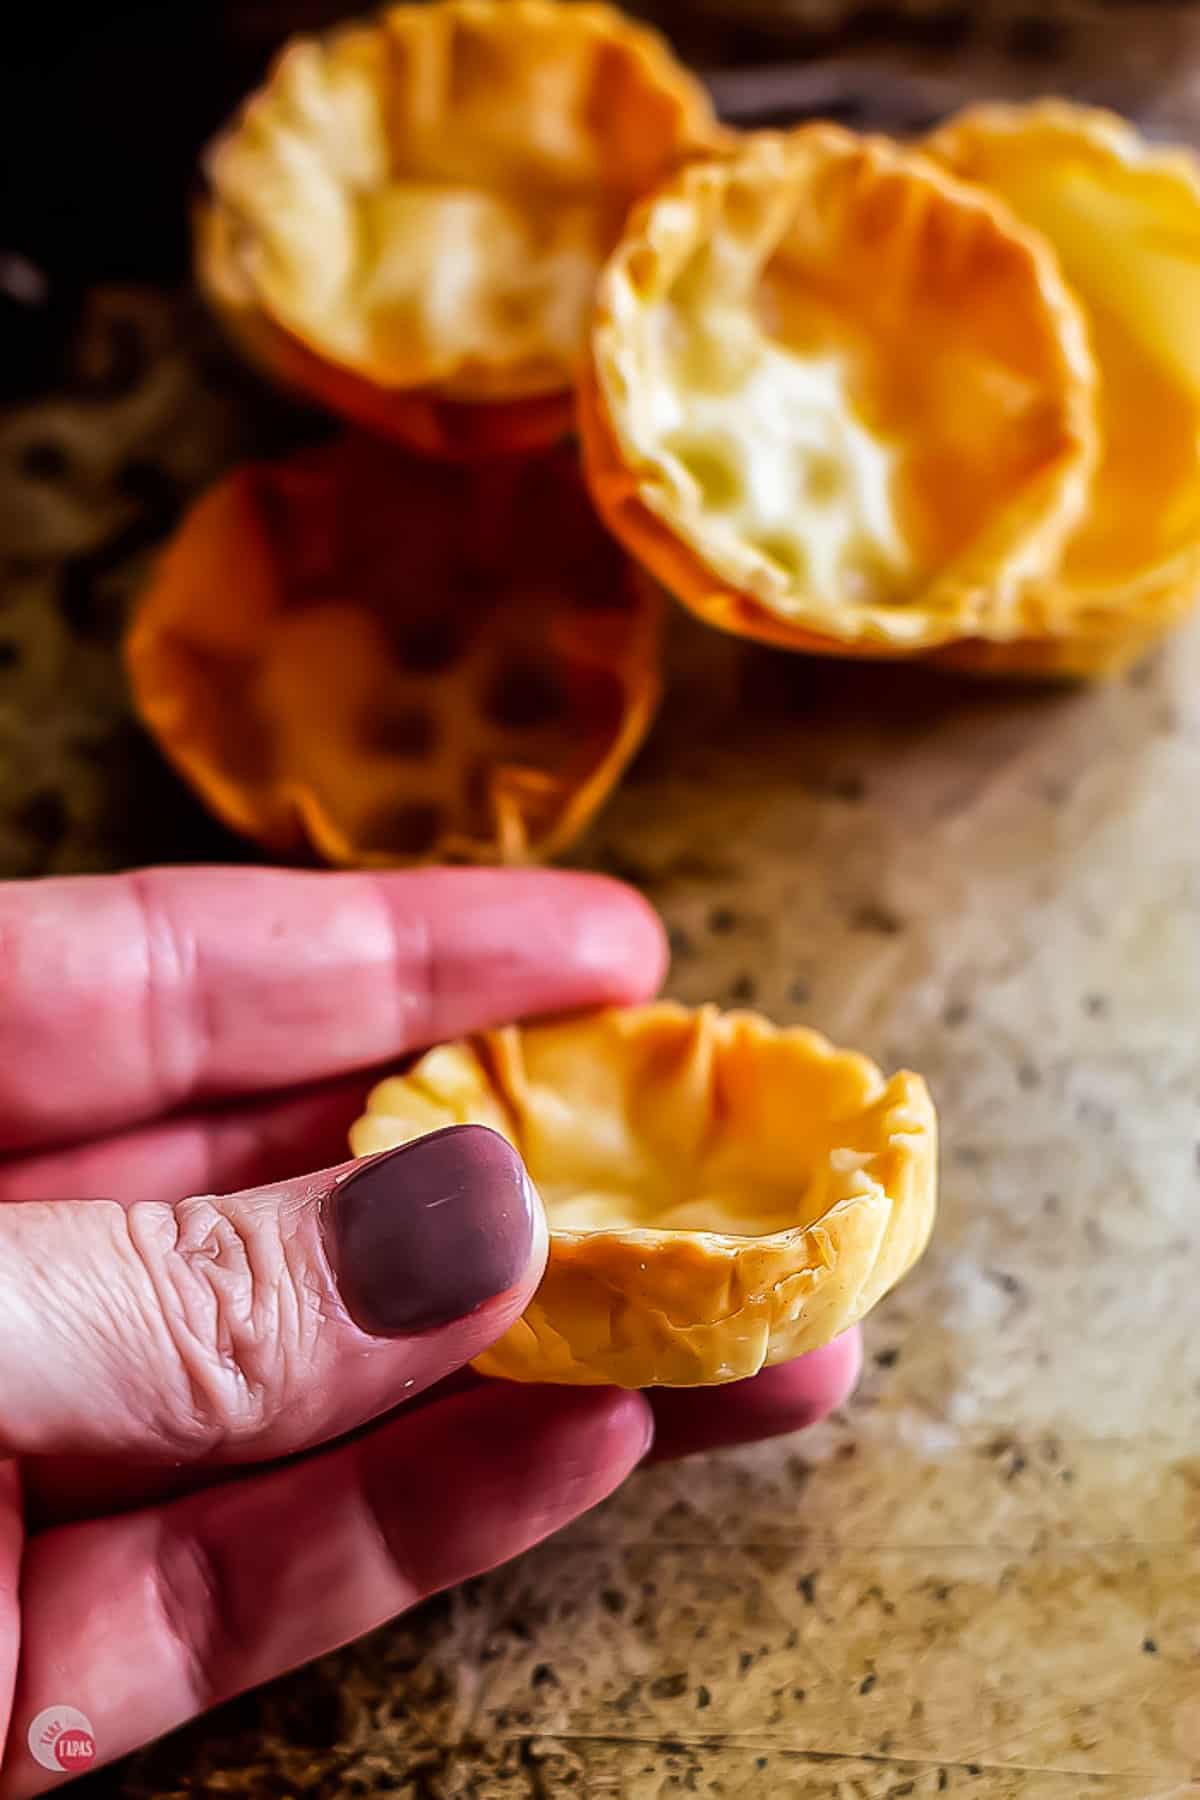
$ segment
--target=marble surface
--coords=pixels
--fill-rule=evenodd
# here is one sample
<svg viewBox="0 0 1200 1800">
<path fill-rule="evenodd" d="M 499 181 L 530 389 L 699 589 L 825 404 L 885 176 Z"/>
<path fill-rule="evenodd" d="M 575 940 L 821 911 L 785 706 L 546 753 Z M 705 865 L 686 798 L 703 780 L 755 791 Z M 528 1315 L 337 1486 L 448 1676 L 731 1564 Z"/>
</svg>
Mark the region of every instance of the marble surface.
<svg viewBox="0 0 1200 1800">
<path fill-rule="evenodd" d="M 672 635 L 668 701 L 645 751 L 573 860 L 634 879 L 664 912 L 674 943 L 671 993 L 753 1005 L 927 1074 L 942 1112 L 944 1157 L 941 1221 L 925 1262 L 867 1324 L 867 1376 L 844 1416 L 805 1436 L 640 1475 L 612 1502 L 522 1561 L 219 1713 L 88 1785 L 129 1795 L 396 1794 L 414 1800 L 700 1795 L 810 1800 L 966 1794 L 981 1800 L 1159 1800 L 1200 1791 L 1200 1090 L 1200 620 L 1121 683 L 1091 691 L 1023 690 L 905 671 L 810 663 L 721 640 L 679 616 Z M 224 466 L 310 429 L 237 375 L 188 302 L 134 290 L 95 294 L 62 392 L 0 419 L 0 872 L 9 876 L 250 853 L 208 822 L 130 723 L 116 649 L 125 609 L 182 504 Z"/>
</svg>

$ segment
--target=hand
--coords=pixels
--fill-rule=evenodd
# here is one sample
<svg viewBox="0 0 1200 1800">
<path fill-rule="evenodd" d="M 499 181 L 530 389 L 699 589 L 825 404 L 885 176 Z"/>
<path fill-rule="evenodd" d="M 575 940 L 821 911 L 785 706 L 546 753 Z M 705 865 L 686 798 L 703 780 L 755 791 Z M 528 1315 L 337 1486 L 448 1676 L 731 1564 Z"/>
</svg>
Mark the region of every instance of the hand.
<svg viewBox="0 0 1200 1800">
<path fill-rule="evenodd" d="M 458 1372 L 523 1311 L 545 1261 L 545 1221 L 514 1151 L 482 1128 L 467 1126 L 358 1165 L 342 1154 L 370 1076 L 405 1051 L 518 1016 L 650 996 L 665 963 L 660 927 L 636 895 L 599 877 L 495 871 L 437 871 L 376 877 L 193 869 L 0 886 L 0 1361 L 0 1743 L 7 1739 L 0 1793 L 25 1796 L 56 1783 L 28 1750 L 29 1725 L 44 1708 L 75 1707 L 91 1721 L 99 1760 L 120 1756 L 213 1704 L 361 1634 L 430 1593 L 502 1562 L 594 1505 L 643 1460 L 795 1429 L 840 1403 L 858 1374 L 856 1337 L 734 1388 L 642 1394 L 484 1382 Z M 445 1204 L 417 1210 L 403 1203 L 436 1187 Z"/>
</svg>

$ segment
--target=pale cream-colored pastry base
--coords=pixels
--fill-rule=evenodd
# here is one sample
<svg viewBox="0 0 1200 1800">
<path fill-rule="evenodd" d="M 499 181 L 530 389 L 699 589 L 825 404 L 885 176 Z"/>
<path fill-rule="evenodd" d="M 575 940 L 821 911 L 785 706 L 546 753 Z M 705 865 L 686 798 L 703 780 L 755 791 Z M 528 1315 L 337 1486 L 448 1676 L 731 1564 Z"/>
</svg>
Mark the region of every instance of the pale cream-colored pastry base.
<svg viewBox="0 0 1200 1800">
<path fill-rule="evenodd" d="M 642 1386 L 715 1384 L 743 1378 L 830 1342 L 864 1316 L 918 1258 L 931 1231 L 936 1201 L 936 1120 L 921 1078 L 905 1071 L 886 1081 L 874 1064 L 804 1028 L 778 1029 L 757 1015 L 662 1003 L 493 1032 L 429 1052 L 409 1073 L 380 1083 L 350 1135 L 355 1155 L 373 1154 L 450 1124 L 479 1122 L 499 1131 L 519 1148 L 545 1204 L 550 1228 L 549 1258 L 542 1282 L 523 1318 L 474 1365 L 483 1373 L 524 1381 Z"/>
</svg>

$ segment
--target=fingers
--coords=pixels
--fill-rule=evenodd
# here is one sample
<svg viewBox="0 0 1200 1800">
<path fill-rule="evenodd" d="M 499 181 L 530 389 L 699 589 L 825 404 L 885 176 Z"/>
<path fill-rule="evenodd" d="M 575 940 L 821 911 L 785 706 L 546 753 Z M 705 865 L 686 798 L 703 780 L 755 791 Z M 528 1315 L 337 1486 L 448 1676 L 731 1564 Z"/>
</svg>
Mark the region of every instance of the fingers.
<svg viewBox="0 0 1200 1800">
<path fill-rule="evenodd" d="M 0 1203 L 60 1197 L 115 1200 L 122 1204 L 154 1198 L 170 1202 L 201 1193 L 226 1193 L 288 1180 L 310 1170 L 333 1167 L 346 1159 L 349 1128 L 362 1112 L 372 1076 L 353 1076 L 281 1096 L 252 1100 L 156 1122 L 68 1148 L 43 1151 L 0 1161 Z"/>
<path fill-rule="evenodd" d="M 0 1208 L 0 1455 L 97 1455 L 155 1463 L 227 1462 L 280 1456 L 352 1429 L 442 1378 L 478 1354 L 522 1312 L 541 1275 L 546 1253 L 545 1219 L 515 1151 L 495 1132 L 469 1125 L 442 1131 L 367 1162 L 230 1197 L 119 1205 L 109 1202 L 16 1203 Z"/>
<path fill-rule="evenodd" d="M 360 1635 L 435 1591 L 495 1566 L 554 1532 L 611 1492 L 646 1453 L 651 1431 L 650 1412 L 641 1396 L 607 1390 L 529 1388 L 491 1383 L 380 1427 L 354 1443 L 308 1461 L 122 1518 L 47 1532 L 28 1547 L 24 1574 L 25 1640 L 1 1794 L 32 1795 L 55 1781 L 25 1750 L 27 1725 L 45 1706 L 68 1704 L 88 1715 L 101 1761 L 117 1758 L 217 1702 Z"/>
<path fill-rule="evenodd" d="M 721 1387 L 684 1390 L 650 1390 L 645 1394 L 657 1421 L 651 1461 L 669 1460 L 785 1435 L 809 1427 L 846 1403 L 858 1382 L 862 1359 L 860 1335 L 856 1327 L 834 1343 L 796 1361 L 764 1370 L 756 1377 Z M 41 1527 L 163 1500 L 193 1490 L 215 1478 L 212 1469 L 193 1464 L 174 1468 L 136 1466 L 125 1460 L 56 1457 L 32 1459 L 24 1464 L 28 1516 Z M 464 1368 L 416 1399 L 413 1404 L 438 1405 L 449 1394 L 481 1386 L 485 1379 Z"/>
<path fill-rule="evenodd" d="M 26 1558 L 27 1626 L 3 1794 L 30 1795 L 54 1779 L 33 1765 L 23 1742 L 28 1723 L 47 1704 L 77 1705 L 95 1725 L 101 1761 L 120 1756 L 214 1702 L 349 1639 L 426 1594 L 515 1555 L 606 1495 L 647 1452 L 652 1415 L 656 1434 L 650 1461 L 798 1430 L 846 1401 L 857 1379 L 862 1355 L 857 1330 L 805 1358 L 722 1389 L 658 1391 L 651 1398 L 601 1389 L 538 1388 L 485 1381 L 378 1427 L 352 1444 L 291 1468 L 199 1492 L 160 1508 L 35 1537 Z"/>
<path fill-rule="evenodd" d="M 645 998 L 657 985 L 665 962 L 661 927 L 635 893 L 599 876 L 512 870 L 429 870 L 381 875 L 296 873 L 278 870 L 193 868 L 0 885 L 0 1149 L 16 1149 L 120 1128 L 200 1098 L 279 1089 L 363 1068 L 437 1040 L 532 1013 Z"/>
<path fill-rule="evenodd" d="M 846 1402 L 858 1382 L 862 1359 L 861 1338 L 857 1327 L 835 1341 L 796 1360 L 766 1369 L 751 1379 L 716 1388 L 657 1390 L 651 1395 L 656 1424 L 652 1461 L 673 1460 L 703 1451 L 774 1437 L 811 1426 Z"/>
</svg>

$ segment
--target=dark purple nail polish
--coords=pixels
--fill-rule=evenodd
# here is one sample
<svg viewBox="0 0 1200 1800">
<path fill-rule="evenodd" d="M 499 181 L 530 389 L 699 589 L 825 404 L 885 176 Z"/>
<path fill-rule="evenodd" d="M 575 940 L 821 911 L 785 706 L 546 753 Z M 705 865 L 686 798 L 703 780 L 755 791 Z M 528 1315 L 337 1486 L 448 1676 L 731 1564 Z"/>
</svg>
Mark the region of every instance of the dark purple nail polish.
<svg viewBox="0 0 1200 1800">
<path fill-rule="evenodd" d="M 353 1173 L 332 1195 L 328 1227 L 331 1259 L 341 1295 L 356 1324 L 377 1336 L 421 1333 L 468 1315 L 483 1303 L 511 1289 L 526 1270 L 534 1244 L 537 1201 L 518 1154 L 500 1134 L 478 1124 L 446 1128 L 380 1156 Z"/>
</svg>

